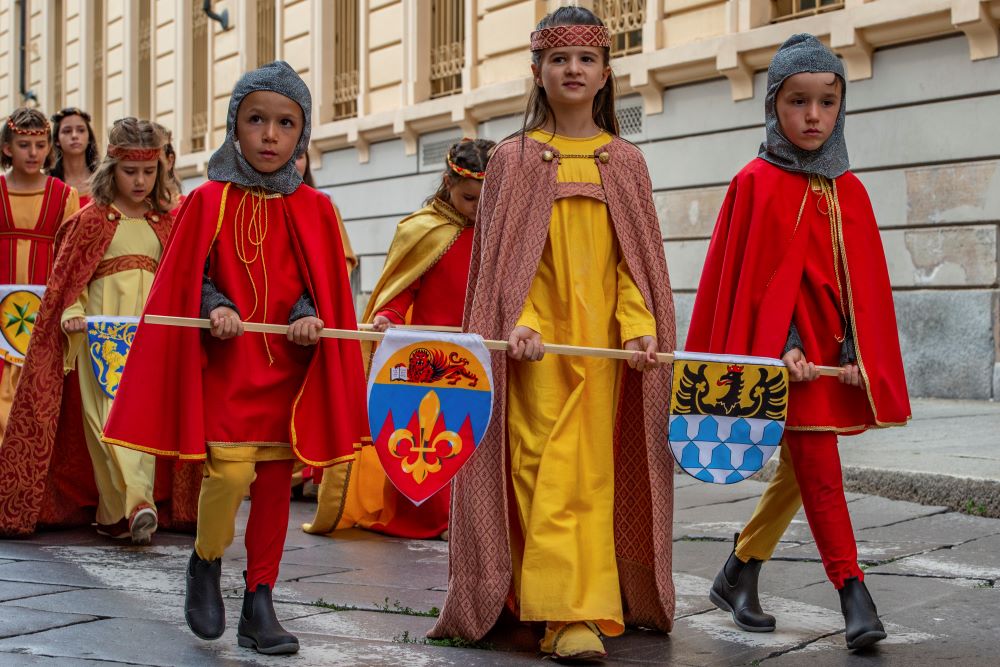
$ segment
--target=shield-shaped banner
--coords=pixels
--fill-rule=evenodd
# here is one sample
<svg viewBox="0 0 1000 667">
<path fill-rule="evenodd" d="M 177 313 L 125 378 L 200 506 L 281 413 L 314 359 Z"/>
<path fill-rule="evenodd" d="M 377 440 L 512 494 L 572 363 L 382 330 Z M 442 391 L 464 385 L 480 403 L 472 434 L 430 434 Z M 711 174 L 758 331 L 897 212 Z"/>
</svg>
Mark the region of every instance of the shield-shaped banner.
<svg viewBox="0 0 1000 667">
<path fill-rule="evenodd" d="M 787 412 L 788 386 L 787 369 L 780 360 L 770 358 L 676 352 L 674 364 L 671 413 L 669 420 L 669 443 L 674 457 L 685 472 L 704 482 L 723 484 L 739 482 L 760 470 L 780 444 Z"/>
<path fill-rule="evenodd" d="M 0 285 L 0 358 L 17 366 L 23 365 L 24 358 L 45 289 L 45 285 Z"/>
<path fill-rule="evenodd" d="M 370 428 L 376 450 L 386 475 L 401 493 L 418 505 L 448 484 L 462 466 L 472 455 L 485 432 L 491 416 L 493 395 L 490 359 L 481 337 L 471 334 L 434 333 L 389 329 L 373 357 L 368 387 L 368 411 Z"/>
<path fill-rule="evenodd" d="M 138 317 L 87 317 L 88 348 L 93 371 L 99 385 L 107 396 L 114 399 L 120 382 L 126 361 L 139 321 Z"/>
</svg>

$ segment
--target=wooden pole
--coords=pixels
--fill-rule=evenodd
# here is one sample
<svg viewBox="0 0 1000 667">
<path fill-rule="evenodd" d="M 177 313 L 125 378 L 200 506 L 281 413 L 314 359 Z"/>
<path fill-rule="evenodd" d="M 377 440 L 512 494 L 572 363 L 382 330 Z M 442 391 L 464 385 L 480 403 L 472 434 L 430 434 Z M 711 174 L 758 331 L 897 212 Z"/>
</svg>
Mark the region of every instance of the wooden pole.
<svg viewBox="0 0 1000 667">
<path fill-rule="evenodd" d="M 634 352 L 626 350 L 550 344 L 544 344 L 545 353 L 569 356 L 584 356 L 629 361 Z M 320 337 L 375 342 L 380 342 L 386 334 L 370 330 L 349 330 L 324 328 L 320 333 Z M 151 324 L 176 326 L 207 329 L 211 328 L 210 320 L 206 319 L 165 316 L 148 314 L 143 316 L 143 320 Z M 282 335 L 286 335 L 289 327 L 286 325 L 243 322 L 244 331 Z M 483 340 L 486 349 L 497 351 L 507 351 L 508 341 Z M 460 329 L 452 327 L 405 327 L 412 330 L 456 332 Z M 839 367 L 818 366 L 821 375 L 836 376 L 840 373 Z M 662 363 L 671 363 L 674 359 L 674 353 L 657 353 L 657 359 Z"/>
</svg>

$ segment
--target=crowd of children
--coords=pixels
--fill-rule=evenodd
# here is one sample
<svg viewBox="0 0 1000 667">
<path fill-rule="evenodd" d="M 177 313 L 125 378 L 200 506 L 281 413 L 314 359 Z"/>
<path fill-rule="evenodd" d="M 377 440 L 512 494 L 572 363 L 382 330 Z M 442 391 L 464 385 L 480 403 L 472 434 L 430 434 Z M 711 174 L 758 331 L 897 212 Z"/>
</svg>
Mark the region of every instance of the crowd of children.
<svg viewBox="0 0 1000 667">
<path fill-rule="evenodd" d="M 277 61 L 243 75 L 232 91 L 224 141 L 208 161 L 207 182 L 182 196 L 168 129 L 144 119 L 116 120 L 102 157 L 87 112 L 67 107 L 48 119 L 34 108 L 16 109 L 0 130 L 0 286 L 45 286 L 25 359 L 4 359 L 0 379 L 0 535 L 28 535 L 38 528 L 95 522 L 98 534 L 146 546 L 160 526 L 195 531 L 186 574 L 185 619 L 198 638 L 215 640 L 227 628 L 220 584 L 223 555 L 235 537 L 237 509 L 249 495 L 244 599 L 237 630 L 238 644 L 267 654 L 294 653 L 300 645 L 277 621 L 272 601 L 287 528 L 292 472 L 320 481 L 316 516 L 305 530 L 322 535 L 357 526 L 396 536 L 450 540 L 449 596 L 430 636 L 480 640 L 502 619 L 537 623 L 541 652 L 558 660 L 599 660 L 607 654 L 602 640 L 635 625 L 669 633 L 676 610 L 671 561 L 674 468 L 666 446 L 671 373 L 656 357 L 676 347 L 674 305 L 649 175 L 641 150 L 619 137 L 608 28 L 591 11 L 572 5 L 547 15 L 531 35 L 531 90 L 521 129 L 500 142 L 465 138 L 449 148 L 439 186 L 422 208 L 399 222 L 382 274 L 360 320 L 378 331 L 405 325 L 457 328 L 507 342 L 507 352 L 493 352 L 494 415 L 477 452 L 448 487 L 417 508 L 388 482 L 367 432 L 364 389 L 371 349 L 351 340 L 320 338 L 323 328 L 357 328 L 349 277 L 357 262 L 334 202 L 314 188 L 308 154 L 312 114 L 310 90 L 290 66 Z M 794 35 L 781 46 L 768 69 L 764 141 L 757 156 L 733 178 L 711 241 L 685 347 L 692 351 L 781 358 L 790 371 L 790 406 L 778 471 L 707 594 L 744 631 L 773 632 L 777 623 L 760 605 L 757 576 L 797 510 L 803 506 L 829 578 L 840 594 L 848 648 L 865 648 L 886 636 L 859 566 L 837 450 L 837 436 L 906 423 L 910 415 L 884 256 L 868 196 L 850 168 L 844 136 L 846 81 L 840 60 L 811 35 Z M 144 323 L 138 327 L 114 399 L 91 373 L 87 325 L 96 317 L 136 317 L 144 313 L 208 319 L 209 331 Z M 629 361 L 545 355 L 548 342 L 631 351 Z M 287 335 L 243 333 L 250 324 L 288 324 Z M 841 366 L 839 380 L 817 376 L 820 364 Z"/>
</svg>

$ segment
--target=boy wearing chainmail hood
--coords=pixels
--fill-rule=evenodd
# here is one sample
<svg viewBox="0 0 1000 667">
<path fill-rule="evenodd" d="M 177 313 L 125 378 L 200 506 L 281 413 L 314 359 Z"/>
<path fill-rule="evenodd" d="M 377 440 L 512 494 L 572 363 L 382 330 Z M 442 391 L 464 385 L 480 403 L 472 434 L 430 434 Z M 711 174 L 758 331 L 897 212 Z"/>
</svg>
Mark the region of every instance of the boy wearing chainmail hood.
<svg viewBox="0 0 1000 667">
<path fill-rule="evenodd" d="M 710 599 L 747 632 L 773 632 L 776 619 L 762 611 L 756 589 L 761 562 L 768 560 L 795 513 L 803 506 L 828 577 L 839 592 L 848 648 L 864 648 L 886 637 L 857 561 L 857 549 L 843 488 L 837 437 L 906 423 L 910 415 L 888 275 L 877 224 L 864 185 L 850 172 L 844 133 L 846 79 L 841 61 L 812 35 L 791 36 L 780 48 L 769 67 L 766 101 L 766 136 L 758 155 L 732 181 L 715 228 L 694 307 L 686 349 L 713 353 L 783 357 L 791 379 L 788 414 L 778 470 L 710 590 Z M 818 377 L 817 365 L 841 365 L 840 378 Z"/>
<path fill-rule="evenodd" d="M 104 435 L 105 442 L 183 460 L 204 462 L 195 546 L 186 572 L 185 618 L 191 630 L 202 639 L 216 639 L 225 631 L 225 613 L 220 589 L 221 557 L 234 538 L 236 513 L 245 495 L 251 496 L 246 532 L 246 587 L 237 636 L 239 644 L 267 654 L 296 653 L 299 641 L 279 625 L 271 602 L 287 529 L 293 460 L 322 467 L 349 461 L 366 430 L 363 371 L 358 343 L 319 338 L 322 327 L 357 328 L 335 213 L 329 199 L 302 182 L 293 162 L 309 146 L 311 107 L 310 91 L 295 71 L 284 62 L 274 62 L 244 75 L 235 86 L 230 104 L 225 142 L 209 160 L 208 181 L 185 199 L 150 293 L 145 314 L 209 318 L 210 331 L 141 324 Z M 290 324 L 288 335 L 243 334 L 243 322 Z"/>
</svg>

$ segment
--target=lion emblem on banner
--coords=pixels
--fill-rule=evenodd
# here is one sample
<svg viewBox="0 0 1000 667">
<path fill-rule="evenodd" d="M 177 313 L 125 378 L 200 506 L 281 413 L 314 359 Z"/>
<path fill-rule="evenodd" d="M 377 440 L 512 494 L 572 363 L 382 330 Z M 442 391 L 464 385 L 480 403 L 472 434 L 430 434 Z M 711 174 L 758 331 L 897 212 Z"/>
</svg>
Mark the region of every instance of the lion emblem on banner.
<svg viewBox="0 0 1000 667">
<path fill-rule="evenodd" d="M 455 351 L 447 352 L 440 349 L 434 349 L 421 347 L 410 352 L 407 365 L 399 364 L 393 369 L 393 381 L 428 384 L 443 381 L 453 386 L 463 380 L 467 381 L 467 387 L 476 387 L 478 380 L 478 375 L 468 369 L 470 362 L 468 358 Z"/>
</svg>

